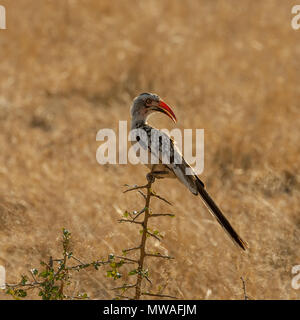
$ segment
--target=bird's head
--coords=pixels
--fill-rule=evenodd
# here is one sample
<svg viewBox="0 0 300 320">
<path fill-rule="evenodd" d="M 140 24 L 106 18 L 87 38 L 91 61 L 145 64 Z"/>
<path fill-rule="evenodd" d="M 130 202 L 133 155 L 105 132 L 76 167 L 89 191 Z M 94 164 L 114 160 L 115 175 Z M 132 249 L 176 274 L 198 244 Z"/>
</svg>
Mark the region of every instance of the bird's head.
<svg viewBox="0 0 300 320">
<path fill-rule="evenodd" d="M 174 113 L 170 107 L 163 101 L 162 101 L 158 95 L 150 93 L 142 93 L 133 100 L 133 104 L 131 108 L 131 115 L 133 119 L 138 120 L 146 121 L 150 114 L 151 114 L 157 111 L 157 112 L 161 112 L 165 114 L 169 117 L 176 123 L 177 121 L 176 117 Z"/>
</svg>

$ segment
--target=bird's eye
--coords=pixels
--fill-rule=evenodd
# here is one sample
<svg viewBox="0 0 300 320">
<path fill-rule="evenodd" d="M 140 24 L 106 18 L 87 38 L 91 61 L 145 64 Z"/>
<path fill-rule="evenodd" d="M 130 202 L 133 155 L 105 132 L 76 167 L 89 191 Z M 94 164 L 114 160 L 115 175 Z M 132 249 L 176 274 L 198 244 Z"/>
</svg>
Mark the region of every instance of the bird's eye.
<svg viewBox="0 0 300 320">
<path fill-rule="evenodd" d="M 152 101 L 149 97 L 147 100 L 146 98 L 146 104 L 149 105 L 153 102 Z"/>
</svg>

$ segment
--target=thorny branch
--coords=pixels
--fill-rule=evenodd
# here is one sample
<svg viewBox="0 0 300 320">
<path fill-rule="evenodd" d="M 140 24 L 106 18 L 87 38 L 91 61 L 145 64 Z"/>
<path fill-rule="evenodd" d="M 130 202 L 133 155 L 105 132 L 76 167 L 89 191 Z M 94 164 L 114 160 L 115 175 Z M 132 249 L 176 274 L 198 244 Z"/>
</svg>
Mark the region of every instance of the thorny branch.
<svg viewBox="0 0 300 320">
<path fill-rule="evenodd" d="M 149 180 L 147 187 L 147 191 L 145 207 L 145 211 L 143 225 L 143 230 L 140 248 L 140 258 L 138 264 L 138 273 L 136 285 L 135 299 L 139 301 L 141 294 L 141 285 L 143 277 L 143 272 L 142 274 L 144 264 L 145 254 L 146 241 L 147 237 L 148 229 L 147 230 L 149 215 L 149 209 L 151 197 L 152 193 L 151 188 L 153 181 L 154 180 Z"/>
<path fill-rule="evenodd" d="M 141 235 L 141 242 L 139 246 L 123 250 L 124 254 L 135 250 L 139 251 L 139 259 L 135 260 L 127 258 L 123 258 L 124 259 L 137 264 L 137 269 L 131 272 L 137 275 L 136 283 L 131 285 L 125 284 L 119 287 L 113 288 L 113 290 L 121 290 L 125 292 L 129 289 L 135 289 L 134 297 L 126 296 L 122 294 L 118 294 L 117 297 L 123 299 L 134 299 L 139 300 L 142 295 L 154 296 L 158 297 L 177 298 L 172 296 L 141 291 L 142 283 L 143 279 L 146 279 L 150 284 L 151 282 L 148 276 L 148 270 L 144 270 L 144 266 L 145 258 L 148 257 L 160 258 L 169 260 L 175 258 L 157 253 L 146 253 L 146 244 L 148 237 L 152 237 L 159 241 L 160 241 L 162 236 L 156 231 L 152 232 L 149 230 L 148 225 L 149 218 L 156 217 L 173 217 L 176 215 L 170 214 L 152 214 L 150 207 L 151 198 L 154 197 L 170 205 L 172 205 L 168 200 L 158 195 L 152 190 L 152 186 L 155 180 L 151 173 L 147 175 L 148 184 L 141 186 L 133 185 L 135 186 L 124 185 L 130 188 L 123 192 L 125 193 L 135 191 L 142 195 L 145 200 L 145 207 L 141 211 L 132 213 L 125 211 L 125 218 L 118 221 L 121 223 L 125 222 L 140 225 L 142 226 Z M 141 215 L 144 214 L 143 221 L 136 221 Z M 142 188 L 146 193 L 142 192 Z M 115 257 L 121 258 L 117 256 Z"/>
</svg>

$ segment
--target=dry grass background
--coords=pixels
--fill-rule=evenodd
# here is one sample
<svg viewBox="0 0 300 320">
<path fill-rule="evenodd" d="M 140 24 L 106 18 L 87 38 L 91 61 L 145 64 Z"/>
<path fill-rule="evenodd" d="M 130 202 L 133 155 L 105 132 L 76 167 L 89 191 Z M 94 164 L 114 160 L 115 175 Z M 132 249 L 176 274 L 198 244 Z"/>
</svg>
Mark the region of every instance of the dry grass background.
<svg viewBox="0 0 300 320">
<path fill-rule="evenodd" d="M 248 294 L 257 299 L 298 299 L 300 293 L 291 287 L 291 267 L 300 263 L 299 241 L 300 237 L 299 181 L 300 31 L 293 31 L 290 26 L 292 1 L 271 0 L 257 1 L 188 1 L 166 0 L 160 1 L 32 0 L 1 1 L 7 8 L 8 29 L 0 33 L 0 264 L 7 268 L 7 282 L 17 281 L 21 273 L 38 265 L 40 260 L 59 253 L 61 227 L 67 227 L 73 234 L 74 253 L 86 261 L 138 244 L 138 229 L 133 226 L 121 225 L 116 222 L 122 212 L 142 208 L 142 201 L 135 195 L 122 195 L 123 183 L 140 184 L 145 181 L 146 168 L 132 165 L 102 166 L 96 163 L 95 154 L 99 144 L 94 140 L 100 128 L 118 128 L 118 119 L 129 120 L 129 107 L 133 98 L 141 92 L 149 91 L 157 93 L 174 108 L 179 128 L 205 128 L 205 169 L 202 177 L 210 191 L 239 232 L 249 243 L 251 248 L 248 254 L 241 254 L 210 216 L 201 202 L 176 181 L 164 181 L 156 184 L 156 189 L 174 203 L 175 219 L 159 221 L 159 227 L 166 235 L 158 250 L 176 257 L 175 263 L 147 260 L 155 284 L 168 282 L 165 292 L 186 299 L 243 299 L 241 276 L 246 279 Z M 114 283 L 104 277 L 104 271 L 76 274 L 76 288 L 88 292 L 93 299 L 106 299 L 113 296 L 109 289 Z M 152 118 L 156 126 L 172 128 L 172 122 L 159 115 Z M 155 212 L 170 212 L 169 208 L 158 202 L 154 202 Z"/>
</svg>

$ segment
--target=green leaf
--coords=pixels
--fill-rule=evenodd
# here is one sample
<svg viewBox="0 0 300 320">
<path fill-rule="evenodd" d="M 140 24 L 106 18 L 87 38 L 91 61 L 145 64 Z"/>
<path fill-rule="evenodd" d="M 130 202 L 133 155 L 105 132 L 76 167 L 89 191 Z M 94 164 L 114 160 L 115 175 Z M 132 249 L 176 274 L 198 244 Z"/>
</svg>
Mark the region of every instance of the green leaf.
<svg viewBox="0 0 300 320">
<path fill-rule="evenodd" d="M 26 284 L 28 280 L 27 276 L 23 275 L 22 274 L 21 284 L 24 285 Z"/>
<path fill-rule="evenodd" d="M 88 297 L 87 293 L 85 293 L 79 296 L 83 299 L 87 299 Z"/>
<path fill-rule="evenodd" d="M 124 260 L 120 260 L 120 262 L 116 264 L 117 269 L 118 268 L 122 266 L 125 262 Z"/>
<path fill-rule="evenodd" d="M 107 271 L 107 277 L 113 277 L 112 272 L 113 271 Z"/>
<path fill-rule="evenodd" d="M 21 289 L 19 289 L 15 291 L 16 296 L 21 297 L 26 297 L 27 296 L 27 292 Z"/>
<path fill-rule="evenodd" d="M 114 254 L 109 254 L 108 258 L 109 260 L 113 260 L 115 258 Z"/>
<path fill-rule="evenodd" d="M 66 237 L 67 236 L 70 234 L 68 230 L 64 228 L 63 229 L 63 233 Z"/>
<path fill-rule="evenodd" d="M 95 270 L 98 270 L 100 265 L 99 263 L 94 263 L 94 266 Z"/>
<path fill-rule="evenodd" d="M 31 273 L 34 275 L 37 275 L 38 274 L 38 270 L 34 268 L 35 269 L 31 269 Z"/>
<path fill-rule="evenodd" d="M 127 274 L 130 276 L 137 274 L 138 271 L 135 269 L 133 270 L 132 270 Z"/>
<path fill-rule="evenodd" d="M 125 211 L 123 215 L 124 217 L 128 217 L 129 215 L 128 211 Z"/>
<path fill-rule="evenodd" d="M 44 271 L 40 273 L 39 276 L 40 277 L 47 278 L 49 273 L 48 271 Z"/>
</svg>

